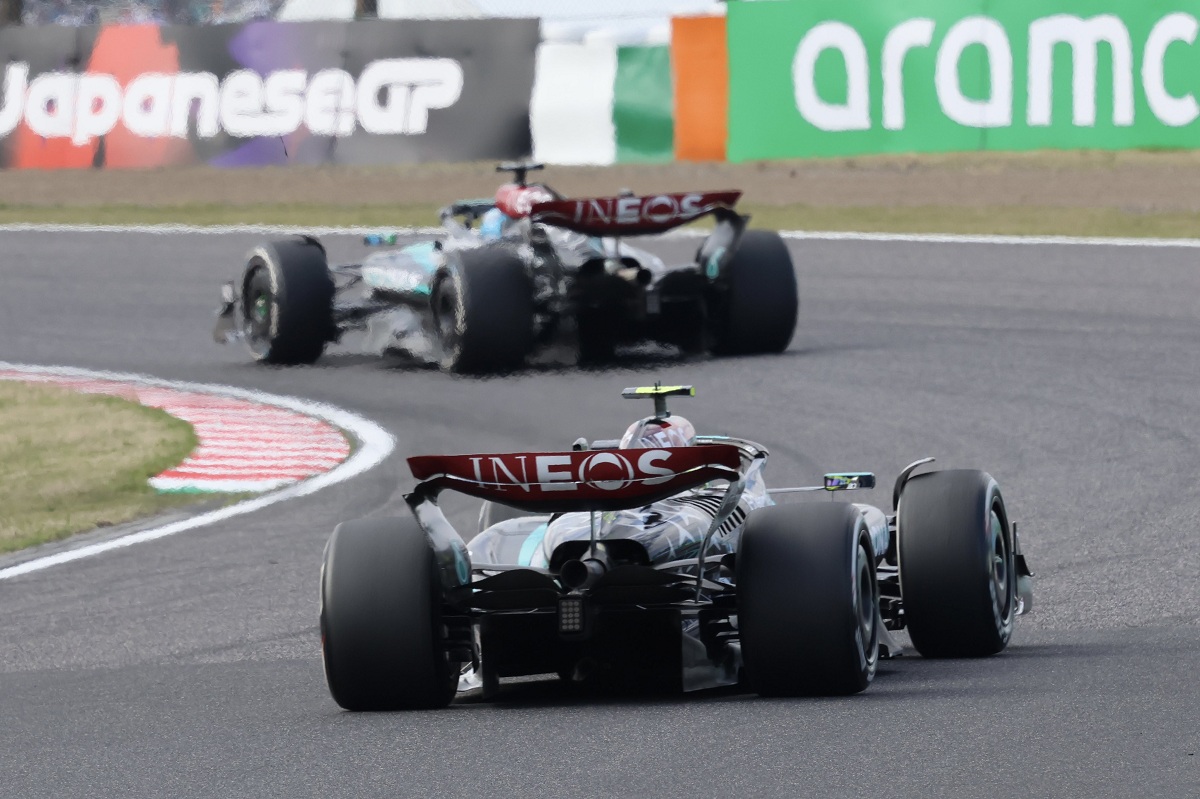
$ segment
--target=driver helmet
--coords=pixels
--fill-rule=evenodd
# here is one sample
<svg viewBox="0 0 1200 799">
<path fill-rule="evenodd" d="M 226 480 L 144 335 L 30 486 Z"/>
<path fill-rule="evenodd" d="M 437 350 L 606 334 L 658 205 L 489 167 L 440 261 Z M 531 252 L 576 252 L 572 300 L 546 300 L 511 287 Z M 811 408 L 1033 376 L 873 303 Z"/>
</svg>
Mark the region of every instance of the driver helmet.
<svg viewBox="0 0 1200 799">
<path fill-rule="evenodd" d="M 487 240 L 492 240 L 501 238 L 510 220 L 510 218 L 497 208 L 493 208 L 486 211 L 480 219 L 480 225 L 479 229 L 481 237 Z"/>
<path fill-rule="evenodd" d="M 626 431 L 619 445 L 621 449 L 642 448 L 654 449 L 668 447 L 681 447 L 692 446 L 695 442 L 696 434 L 694 426 L 684 417 L 673 415 L 666 419 L 650 418 L 641 420 L 631 425 Z"/>
</svg>

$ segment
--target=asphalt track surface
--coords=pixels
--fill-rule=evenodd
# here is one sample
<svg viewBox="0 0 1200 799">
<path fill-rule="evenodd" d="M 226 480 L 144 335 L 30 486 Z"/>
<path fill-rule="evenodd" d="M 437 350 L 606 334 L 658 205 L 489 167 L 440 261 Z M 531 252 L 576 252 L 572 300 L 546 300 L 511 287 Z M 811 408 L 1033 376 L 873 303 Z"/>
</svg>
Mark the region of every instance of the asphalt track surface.
<svg viewBox="0 0 1200 799">
<path fill-rule="evenodd" d="M 208 339 L 217 291 L 255 235 L 0 234 L 0 360 L 141 372 L 161 377 L 250 387 L 338 404 L 387 426 L 398 438 L 397 453 L 372 472 L 319 493 L 188 533 L 0 582 L 0 795 L 15 797 L 599 796 L 1194 797 L 1200 795 L 1200 492 L 1200 272 L 1194 250 L 810 241 L 793 243 L 803 297 L 800 327 L 783 356 L 680 362 L 651 358 L 605 373 L 543 367 L 506 380 L 465 380 L 336 352 L 314 368 L 262 369 Z M 318 652 L 317 575 L 324 541 L 338 520 L 401 511 L 405 454 L 564 447 L 577 436 L 612 437 L 646 409 L 617 397 L 622 386 L 655 381 L 696 383 L 699 397 L 678 406 L 702 430 L 760 439 L 774 452 L 767 476 L 777 485 L 811 483 L 829 469 L 873 469 L 886 486 L 910 459 L 935 454 L 943 467 L 983 466 L 1000 481 L 1037 578 L 1035 615 L 1020 620 L 1011 648 L 991 660 L 927 661 L 913 654 L 885 664 L 867 693 L 844 699 L 774 701 L 736 693 L 647 698 L 579 694 L 553 683 L 506 683 L 497 703 L 465 702 L 440 712 L 358 715 L 341 712 L 325 692 Z M 474 503 L 463 500 L 448 509 L 460 529 L 474 530 Z M 333 256 L 355 258 L 361 248 L 348 238 L 329 239 Z M 662 247 L 679 255 L 695 246 L 678 240 Z"/>
</svg>

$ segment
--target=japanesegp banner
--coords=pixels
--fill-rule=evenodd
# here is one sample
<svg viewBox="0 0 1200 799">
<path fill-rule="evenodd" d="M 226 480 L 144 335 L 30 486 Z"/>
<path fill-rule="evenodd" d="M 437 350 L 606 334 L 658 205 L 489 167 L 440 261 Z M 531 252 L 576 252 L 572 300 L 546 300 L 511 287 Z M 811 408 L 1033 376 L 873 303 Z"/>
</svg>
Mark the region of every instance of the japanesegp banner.
<svg viewBox="0 0 1200 799">
<path fill-rule="evenodd" d="M 0 165 L 12 167 L 142 167 L 195 163 L 229 166 L 301 163 L 378 163 L 518 158 L 530 152 L 529 107 L 539 29 L 537 20 L 374 21 L 289 23 L 267 21 L 204 27 L 142 25 L 0 30 L 0 50 L 5 62 L 3 104 L 0 108 Z"/>
<path fill-rule="evenodd" d="M 781 0 L 729 3 L 727 19 L 730 67 L 729 160 L 878 153 L 974 150 L 1189 148 L 1200 146 L 1200 47 L 1197 42 L 1200 0 L 945 0 Z"/>
</svg>

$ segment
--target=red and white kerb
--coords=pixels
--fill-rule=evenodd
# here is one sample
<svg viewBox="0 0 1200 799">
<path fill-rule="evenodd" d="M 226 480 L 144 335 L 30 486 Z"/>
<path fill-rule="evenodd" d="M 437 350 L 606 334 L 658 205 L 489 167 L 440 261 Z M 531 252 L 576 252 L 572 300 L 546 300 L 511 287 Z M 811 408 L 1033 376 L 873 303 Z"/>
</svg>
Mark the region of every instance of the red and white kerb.
<svg viewBox="0 0 1200 799">
<path fill-rule="evenodd" d="M 351 446 L 341 431 L 330 423 L 290 410 L 247 400 L 105 379 L 91 379 L 0 370 L 0 379 L 55 385 L 82 392 L 112 395 L 157 408 L 192 425 L 200 444 L 182 463 L 149 479 L 150 484 L 161 491 L 262 492 L 329 471 L 350 456 Z"/>
</svg>

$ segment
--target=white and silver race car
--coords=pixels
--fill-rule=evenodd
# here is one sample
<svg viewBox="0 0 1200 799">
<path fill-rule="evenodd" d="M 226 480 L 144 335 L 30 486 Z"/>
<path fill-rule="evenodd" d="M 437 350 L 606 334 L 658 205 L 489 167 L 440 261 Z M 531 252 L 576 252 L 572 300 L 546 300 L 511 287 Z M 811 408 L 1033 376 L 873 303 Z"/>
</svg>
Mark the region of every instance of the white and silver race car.
<svg viewBox="0 0 1200 799">
<path fill-rule="evenodd" d="M 987 656 L 1008 645 L 1016 617 L 1032 609 L 1031 576 L 996 480 L 979 470 L 925 471 L 932 458 L 915 461 L 895 480 L 892 514 L 870 504 L 836 501 L 841 492 L 875 487 L 873 473 L 831 472 L 820 486 L 771 489 L 764 482 L 767 448 L 747 440 L 696 434 L 689 422 L 666 409 L 667 396 L 693 396 L 691 386 L 625 389 L 625 397 L 654 399 L 655 413 L 633 424 L 620 441 L 578 441 L 570 451 L 411 457 L 408 464 L 419 483 L 406 497 L 411 516 L 342 522 L 329 540 L 322 569 L 320 626 L 327 684 L 338 705 L 353 710 L 435 707 L 448 704 L 461 689 L 493 695 L 501 678 L 549 673 L 566 679 L 689 691 L 741 682 L 762 695 L 853 694 L 868 688 L 879 658 L 900 654 L 891 631 L 906 628 L 922 656 Z M 484 499 L 478 534 L 468 543 L 453 529 L 436 502 L 446 488 Z M 780 495 L 819 493 L 834 501 L 776 503 Z"/>
<path fill-rule="evenodd" d="M 370 353 L 398 352 L 455 373 L 501 372 L 519 368 L 532 354 L 558 346 L 574 349 L 580 362 L 606 362 L 626 346 L 653 341 L 686 353 L 751 354 L 786 350 L 796 328 L 799 298 L 792 258 L 776 232 L 747 229 L 748 217 L 734 211 L 740 191 L 705 191 L 567 199 L 544 183 L 528 183 L 525 176 L 538 164 L 508 164 L 516 179 L 499 187 L 493 199 L 463 200 L 442 209 L 442 235 L 371 254 L 359 263 L 329 264 L 323 245 L 312 236 L 264 243 L 251 250 L 239 277 L 224 284 L 214 337 L 219 342 L 242 340 L 255 360 L 277 365 L 316 362 L 328 345 L 350 331 L 365 331 L 360 348 Z M 692 256 L 673 264 L 627 241 L 628 237 L 660 234 L 705 217 L 715 222 Z"/>
</svg>

